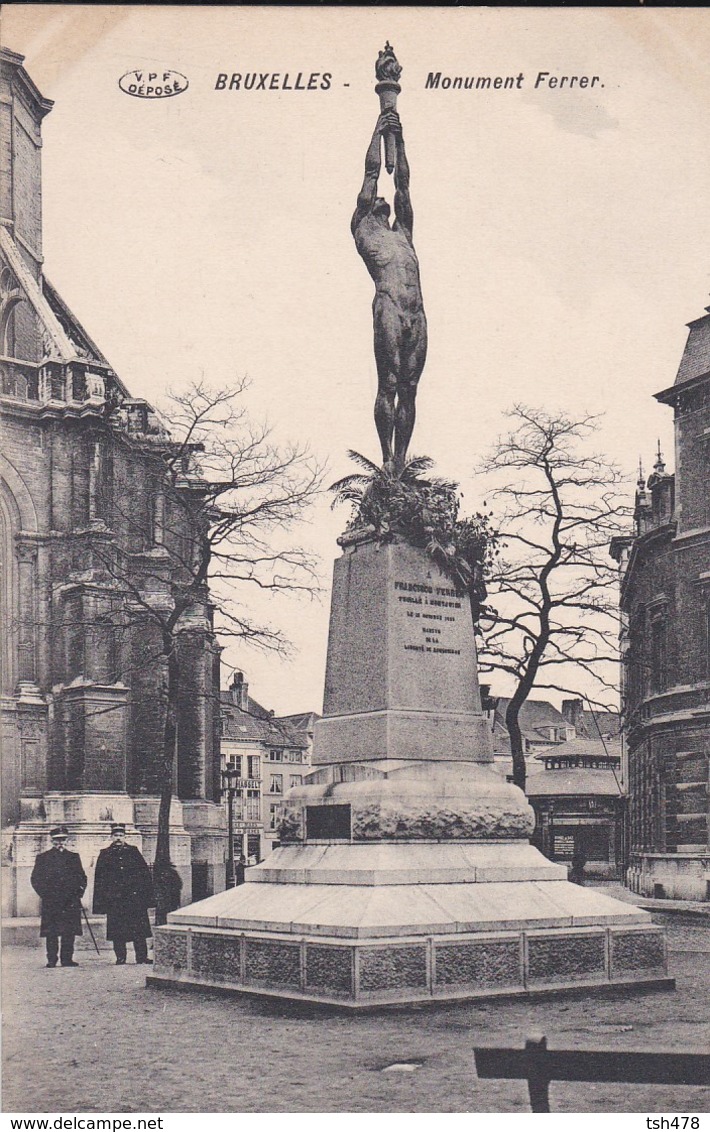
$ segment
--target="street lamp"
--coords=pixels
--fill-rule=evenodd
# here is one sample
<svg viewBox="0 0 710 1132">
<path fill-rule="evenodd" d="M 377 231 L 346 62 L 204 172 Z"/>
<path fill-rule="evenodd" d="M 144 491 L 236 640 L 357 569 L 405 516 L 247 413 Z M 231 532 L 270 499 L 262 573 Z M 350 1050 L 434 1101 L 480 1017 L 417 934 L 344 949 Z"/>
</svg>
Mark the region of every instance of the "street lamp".
<svg viewBox="0 0 710 1132">
<path fill-rule="evenodd" d="M 222 794 L 227 796 L 228 808 L 228 851 L 226 877 L 226 888 L 236 887 L 234 849 L 234 799 L 238 788 L 237 783 L 239 772 L 235 767 L 228 767 L 221 770 L 222 786 Z"/>
</svg>

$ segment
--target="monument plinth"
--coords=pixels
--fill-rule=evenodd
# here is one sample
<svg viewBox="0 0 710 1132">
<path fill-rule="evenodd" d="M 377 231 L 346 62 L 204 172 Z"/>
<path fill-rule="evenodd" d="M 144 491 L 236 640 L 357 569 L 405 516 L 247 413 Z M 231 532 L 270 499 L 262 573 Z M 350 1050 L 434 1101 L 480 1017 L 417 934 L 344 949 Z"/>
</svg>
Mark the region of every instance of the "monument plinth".
<svg viewBox="0 0 710 1132">
<path fill-rule="evenodd" d="M 523 793 L 495 771 L 488 728 L 481 706 L 470 598 L 440 568 L 402 522 L 398 531 L 357 528 L 339 540 L 344 552 L 335 565 L 323 716 L 315 728 L 313 772 L 285 797 L 278 849 L 246 874 L 246 883 L 170 914 L 166 926 L 156 929 L 152 983 L 204 986 L 349 1006 L 495 996 L 614 985 L 669 986 L 664 934 L 644 911 L 568 882 L 566 868 L 549 861 L 529 843 L 535 817 Z M 351 225 L 356 245 L 374 281 L 373 327 L 378 379 L 375 419 L 384 465 L 372 482 L 391 491 L 394 502 L 406 496 L 407 451 L 414 424 L 416 388 L 426 359 L 427 330 L 414 245 L 409 173 L 399 117 L 394 104 L 401 69 L 389 44 L 376 64 L 382 110 L 367 152 L 364 179 Z M 390 228 L 390 206 L 377 193 L 383 138 L 395 174 L 395 221 Z M 420 517 L 435 485 L 410 479 Z M 448 496 L 443 511 L 455 521 L 456 504 Z"/>
</svg>

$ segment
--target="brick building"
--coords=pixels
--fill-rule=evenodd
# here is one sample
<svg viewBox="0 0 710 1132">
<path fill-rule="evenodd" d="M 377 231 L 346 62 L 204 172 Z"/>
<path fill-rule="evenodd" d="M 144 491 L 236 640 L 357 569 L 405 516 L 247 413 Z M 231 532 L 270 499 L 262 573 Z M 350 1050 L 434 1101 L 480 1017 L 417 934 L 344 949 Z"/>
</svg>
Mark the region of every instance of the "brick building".
<svg viewBox="0 0 710 1132">
<path fill-rule="evenodd" d="M 23 57 L 3 49 L 0 59 L 0 140 L 3 152 L 0 191 L 0 402 L 2 433 L 0 516 L 2 650 L 0 660 L 2 703 L 2 836 L 5 913 L 32 916 L 39 906 L 28 880 L 35 854 L 48 847 L 48 827 L 64 821 L 90 875 L 112 820 L 126 821 L 131 839 L 152 860 L 156 833 L 162 731 L 159 688 L 164 674 L 150 629 L 129 615 L 127 591 L 153 608 L 168 601 L 185 534 L 180 515 L 164 492 L 169 437 L 148 403 L 131 398 L 109 363 L 46 279 L 43 271 L 40 161 L 42 120 L 51 108 L 22 66 Z M 171 852 L 183 878 L 183 901 L 224 887 L 225 832 L 223 808 L 219 803 L 219 659 L 207 593 L 187 617 L 179 644 L 180 694 Z M 185 468 L 184 491 L 193 489 L 190 467 Z"/>
<path fill-rule="evenodd" d="M 248 685 L 241 672 L 236 672 L 228 690 L 221 694 L 221 732 L 222 766 L 238 771 L 237 790 L 234 805 L 235 857 L 242 853 L 248 858 L 260 860 L 268 854 L 277 842 L 283 796 L 292 788 L 302 785 L 304 777 L 310 770 L 310 755 L 315 712 L 277 718 L 249 695 Z"/>
<path fill-rule="evenodd" d="M 629 883 L 645 895 L 707 900 L 710 880 L 710 847 L 708 836 L 710 729 L 710 493 L 707 486 L 710 463 L 710 306 L 707 313 L 689 324 L 689 335 L 674 384 L 656 395 L 658 400 L 674 409 L 676 474 L 667 473 L 660 449 L 653 472 L 647 481 L 640 472 L 635 504 L 635 530 L 629 538 L 614 539 L 611 550 L 620 565 L 621 585 L 623 676 L 622 700 L 625 748 L 623 774 L 629 790 Z"/>
</svg>

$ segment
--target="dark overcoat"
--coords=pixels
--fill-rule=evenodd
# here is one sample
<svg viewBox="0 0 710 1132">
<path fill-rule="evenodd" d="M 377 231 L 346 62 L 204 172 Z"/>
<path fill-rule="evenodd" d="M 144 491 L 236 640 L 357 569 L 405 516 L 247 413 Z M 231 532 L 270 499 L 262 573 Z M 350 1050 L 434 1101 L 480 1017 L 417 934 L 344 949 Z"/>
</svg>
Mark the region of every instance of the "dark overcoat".
<svg viewBox="0 0 710 1132">
<path fill-rule="evenodd" d="M 128 941 L 147 938 L 152 935 L 147 909 L 155 905 L 151 875 L 147 864 L 137 847 L 127 844 L 119 845 L 113 844 L 99 852 L 95 873 L 93 905 L 94 913 L 107 914 L 106 937 L 112 941 Z"/>
<path fill-rule="evenodd" d="M 87 878 L 82 866 L 79 854 L 54 847 L 36 857 L 30 883 L 41 899 L 41 913 L 40 936 L 82 935 L 81 911 L 81 900 L 87 884 Z"/>
</svg>

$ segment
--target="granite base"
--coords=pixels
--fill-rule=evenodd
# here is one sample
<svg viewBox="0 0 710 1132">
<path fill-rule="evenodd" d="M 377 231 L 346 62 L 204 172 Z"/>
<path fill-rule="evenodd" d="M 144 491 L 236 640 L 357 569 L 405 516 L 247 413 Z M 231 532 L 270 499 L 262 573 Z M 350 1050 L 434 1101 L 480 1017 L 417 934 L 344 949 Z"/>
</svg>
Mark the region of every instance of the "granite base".
<svg viewBox="0 0 710 1132">
<path fill-rule="evenodd" d="M 354 1008 L 401 1003 L 484 999 L 586 989 L 629 987 L 671 989 L 676 985 L 668 975 L 663 931 L 643 924 L 531 930 L 507 930 L 394 936 L 353 940 L 337 936 L 197 927 L 174 924 L 155 930 L 154 968 L 146 983 L 151 986 L 204 987 Z"/>
<path fill-rule="evenodd" d="M 432 1000 L 441 1001 L 609 986 L 673 986 L 668 977 L 665 935 L 641 909 L 567 882 L 562 871 L 527 844 L 516 842 L 505 845 L 441 845 L 315 846 L 277 850 L 263 865 L 249 871 L 249 882 L 172 913 L 167 925 L 155 930 L 155 961 L 148 984 L 200 986 L 355 1007 Z"/>
</svg>

